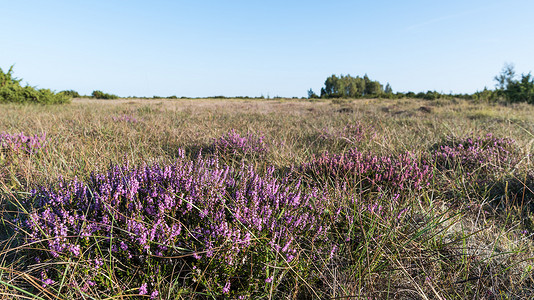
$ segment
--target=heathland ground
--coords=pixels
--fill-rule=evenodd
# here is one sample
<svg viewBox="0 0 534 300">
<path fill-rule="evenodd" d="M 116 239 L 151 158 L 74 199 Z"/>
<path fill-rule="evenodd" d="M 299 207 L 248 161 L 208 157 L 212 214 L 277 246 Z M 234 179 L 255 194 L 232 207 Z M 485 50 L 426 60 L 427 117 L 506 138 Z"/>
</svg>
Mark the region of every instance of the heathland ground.
<svg viewBox="0 0 534 300">
<path fill-rule="evenodd" d="M 2 202 L 2 251 L 0 255 L 0 291 L 4 298 L 79 299 L 172 298 L 342 298 L 351 296 L 384 299 L 517 299 L 534 297 L 533 262 L 534 257 L 532 204 L 534 177 L 531 153 L 534 139 L 534 107 L 527 104 L 512 104 L 466 100 L 374 99 L 341 100 L 145 99 L 98 100 L 81 98 L 64 105 L 0 105 L 0 131 L 6 136 L 22 133 L 40 139 L 35 152 L 0 143 L 0 195 Z M 174 165 L 179 172 L 172 176 L 198 181 L 199 190 L 192 191 L 182 183 L 157 179 L 161 170 Z M 158 196 L 172 189 L 173 193 L 164 196 L 190 203 L 182 212 L 170 207 L 157 209 Z M 220 192 L 225 201 L 213 204 L 226 213 L 225 218 L 201 204 L 210 202 Z M 85 184 L 90 193 L 82 195 L 66 186 L 75 182 Z M 81 202 L 97 200 L 110 206 L 79 208 Z M 128 201 L 134 201 L 139 214 L 130 215 Z M 104 199 L 103 181 L 114 190 Z M 147 192 L 152 181 L 157 183 L 160 192 Z M 135 226 L 156 232 L 147 238 Z M 167 233 L 177 224 L 185 229 L 180 233 Z M 227 225 L 226 229 L 215 229 L 215 219 Z M 140 190 L 131 190 L 134 176 Z M 279 190 L 264 190 L 271 185 L 280 185 Z M 92 227 L 85 236 L 77 231 Z M 309 218 L 306 225 L 294 219 Z M 94 216 L 83 216 L 90 209 Z M 215 182 L 205 179 L 220 176 Z M 141 170 L 143 165 L 154 170 Z"/>
</svg>

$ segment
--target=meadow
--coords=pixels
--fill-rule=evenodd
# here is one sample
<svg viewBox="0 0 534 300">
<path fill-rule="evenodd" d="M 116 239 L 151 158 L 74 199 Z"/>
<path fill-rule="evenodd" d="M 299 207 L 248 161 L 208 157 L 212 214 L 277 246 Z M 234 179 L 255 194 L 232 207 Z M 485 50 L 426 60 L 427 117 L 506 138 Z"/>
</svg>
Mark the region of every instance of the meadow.
<svg viewBox="0 0 534 300">
<path fill-rule="evenodd" d="M 534 109 L 531 105 L 452 99 L 351 99 L 315 100 L 283 99 L 263 100 L 221 99 L 132 99 L 101 100 L 80 98 L 63 105 L 0 104 L 0 199 L 1 203 L 0 294 L 3 299 L 357 299 L 533 299 L 534 174 L 531 154 L 534 138 Z"/>
</svg>

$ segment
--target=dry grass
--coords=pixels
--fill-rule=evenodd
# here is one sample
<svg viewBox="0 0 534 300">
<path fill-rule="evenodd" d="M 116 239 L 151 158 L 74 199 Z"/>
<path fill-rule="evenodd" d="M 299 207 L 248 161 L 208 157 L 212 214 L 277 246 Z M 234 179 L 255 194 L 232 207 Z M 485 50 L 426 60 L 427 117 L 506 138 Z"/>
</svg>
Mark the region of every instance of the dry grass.
<svg viewBox="0 0 534 300">
<path fill-rule="evenodd" d="M 374 127 L 379 137 L 368 144 L 358 145 L 380 152 L 422 151 L 445 136 L 479 135 L 490 131 L 499 136 L 510 136 L 526 149 L 533 137 L 533 109 L 526 105 L 505 106 L 497 105 L 481 105 L 463 101 L 438 100 L 434 101 L 400 100 L 354 100 L 334 104 L 329 101 L 310 102 L 299 100 L 216 100 L 211 99 L 161 100 L 138 100 L 134 99 L 108 100 L 75 99 L 72 104 L 64 106 L 29 106 L 3 105 L 0 111 L 0 129 L 7 132 L 47 133 L 51 141 L 46 161 L 34 170 L 36 178 L 43 174 L 53 177 L 58 175 L 69 176 L 85 174 L 89 171 L 126 158 L 136 161 L 173 158 L 173 149 L 180 147 L 191 149 L 204 146 L 213 139 L 234 128 L 242 132 L 258 132 L 264 134 L 267 140 L 281 143 L 269 158 L 278 165 L 286 165 L 306 159 L 309 154 L 328 149 L 331 145 L 321 145 L 316 137 L 318 130 L 342 127 L 352 122 L 359 121 Z M 128 115 L 138 119 L 139 123 L 114 122 L 112 116 Z"/>
</svg>

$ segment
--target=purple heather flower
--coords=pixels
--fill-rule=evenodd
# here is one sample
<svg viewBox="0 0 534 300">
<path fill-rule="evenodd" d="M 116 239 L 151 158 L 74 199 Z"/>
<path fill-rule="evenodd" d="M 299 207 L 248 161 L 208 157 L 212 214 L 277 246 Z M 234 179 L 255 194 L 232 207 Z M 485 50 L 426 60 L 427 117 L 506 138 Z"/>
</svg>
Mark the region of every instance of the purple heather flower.
<svg viewBox="0 0 534 300">
<path fill-rule="evenodd" d="M 140 288 L 139 286 L 139 295 L 147 295 L 148 293 L 147 287 L 147 283 L 143 283 L 141 286 Z"/>
<path fill-rule="evenodd" d="M 72 252 L 74 256 L 79 256 L 80 254 L 80 246 L 78 245 L 71 245 L 70 247 L 70 251 Z"/>
<path fill-rule="evenodd" d="M 128 249 L 128 245 L 123 241 L 121 241 L 120 244 L 120 248 L 125 251 Z"/>
<path fill-rule="evenodd" d="M 329 258 L 332 259 L 335 254 L 337 250 L 337 245 L 333 245 L 335 246 L 331 249 Z"/>
<path fill-rule="evenodd" d="M 225 294 L 229 293 L 231 284 L 230 285 L 230 281 L 227 281 L 225 285 L 222 290 L 223 293 Z"/>
<path fill-rule="evenodd" d="M 104 261 L 103 263 L 102 259 L 97 258 L 96 260 L 95 258 L 94 264 L 95 262 L 95 267 L 98 268 L 102 267 L 104 265 Z"/>
<path fill-rule="evenodd" d="M 42 283 L 43 288 L 47 288 L 46 287 L 55 283 L 55 281 L 49 278 L 48 278 L 44 280 L 43 281 L 43 285 Z"/>
</svg>

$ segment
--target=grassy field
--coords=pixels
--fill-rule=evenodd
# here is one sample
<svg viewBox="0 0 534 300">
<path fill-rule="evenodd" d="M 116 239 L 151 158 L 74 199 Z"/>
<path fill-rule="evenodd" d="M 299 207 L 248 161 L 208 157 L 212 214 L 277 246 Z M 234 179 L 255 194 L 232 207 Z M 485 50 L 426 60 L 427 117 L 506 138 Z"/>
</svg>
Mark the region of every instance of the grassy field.
<svg viewBox="0 0 534 300">
<path fill-rule="evenodd" d="M 524 104 L 477 103 L 463 100 L 304 100 L 130 99 L 108 100 L 76 99 L 69 105 L 46 106 L 1 104 L 0 108 L 0 133 L 38 136 L 45 145 L 17 147 L 11 142 L 0 143 L 0 198 L 2 205 L 0 268 L 0 293 L 4 298 L 71 299 L 190 299 L 194 298 L 269 299 L 530 299 L 534 297 L 533 262 L 534 254 L 532 205 L 534 177 L 531 155 L 534 138 L 534 107 Z"/>
</svg>

